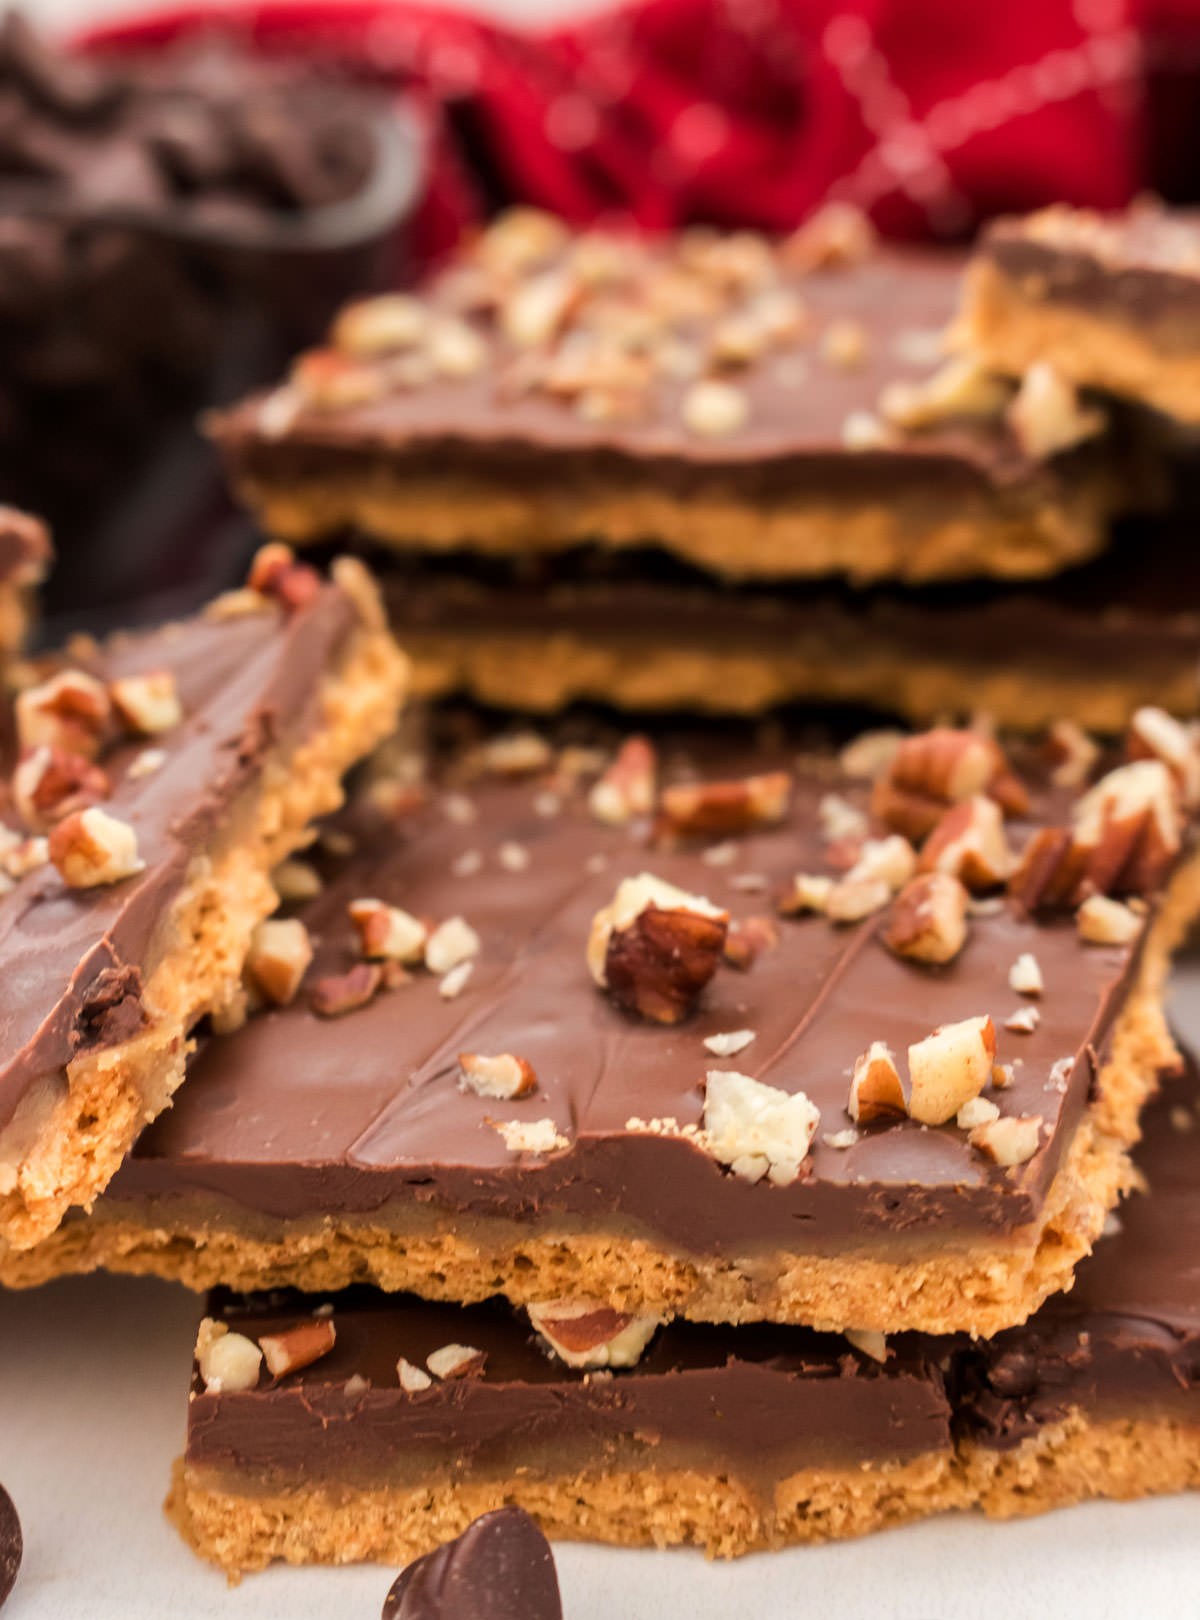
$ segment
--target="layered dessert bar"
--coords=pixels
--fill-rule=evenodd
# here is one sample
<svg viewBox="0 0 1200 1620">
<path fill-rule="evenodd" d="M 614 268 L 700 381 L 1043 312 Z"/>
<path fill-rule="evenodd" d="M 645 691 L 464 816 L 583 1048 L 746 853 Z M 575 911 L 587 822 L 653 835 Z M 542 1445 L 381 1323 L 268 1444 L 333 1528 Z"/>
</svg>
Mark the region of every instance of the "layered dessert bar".
<svg viewBox="0 0 1200 1620">
<path fill-rule="evenodd" d="M 202 1327 L 190 1395 L 187 1452 L 176 1473 L 170 1508 L 195 1550 L 235 1573 L 279 1558 L 296 1562 L 403 1561 L 462 1531 L 478 1513 L 523 1506 L 551 1536 L 633 1544 L 698 1543 L 717 1556 L 856 1534 L 957 1506 L 1006 1517 L 1094 1497 L 1131 1498 L 1200 1484 L 1200 1316 L 1196 1304 L 1198 1085 L 1194 1066 L 1154 1104 L 1137 1158 L 1146 1186 L 1123 1205 L 1067 1296 L 1047 1303 L 1033 1320 L 986 1344 L 852 1333 L 843 1338 L 789 1327 L 638 1323 L 605 1308 L 542 1301 L 525 1320 L 499 1302 L 457 1309 L 361 1290 L 338 1296 L 215 1297 Z"/>
<path fill-rule="evenodd" d="M 1121 215 L 1103 215 L 1058 204 L 1027 217 L 997 221 L 984 232 L 968 272 L 963 310 L 955 332 L 956 341 L 999 370 L 1017 374 L 1037 363 L 1047 364 L 1077 385 L 1136 400 L 1184 423 L 1200 423 L 1200 216 L 1145 203 Z"/>
<path fill-rule="evenodd" d="M 986 582 L 862 589 L 833 582 L 732 585 L 645 550 L 614 557 L 592 547 L 540 565 L 514 568 L 504 560 L 378 559 L 391 623 L 413 663 L 414 694 L 429 698 L 465 693 L 480 702 L 529 713 L 553 713 L 575 701 L 598 701 L 637 711 L 757 714 L 800 700 L 869 705 L 918 725 L 983 711 L 1005 730 L 1039 733 L 1064 714 L 1090 730 L 1119 735 L 1139 707 L 1152 701 L 1183 717 L 1195 714 L 1200 697 L 1200 577 L 1190 525 L 1147 518 L 1130 525 L 1099 558 L 1032 586 Z"/>
<path fill-rule="evenodd" d="M 219 417 L 213 427 L 236 487 L 269 531 L 294 543 L 347 531 L 406 550 L 523 558 L 591 542 L 613 550 L 650 543 L 728 580 L 787 579 L 836 574 L 863 581 L 1044 576 L 1100 550 L 1113 507 L 1132 499 L 1130 459 L 1099 406 L 1081 400 L 1058 378 L 1019 386 L 986 374 L 970 360 L 943 364 L 941 332 L 957 301 L 960 260 L 876 251 L 862 221 L 834 210 L 777 245 L 752 234 L 693 230 L 663 242 L 570 232 L 552 217 L 521 211 L 501 217 L 417 296 L 392 294 L 344 308 L 325 347 L 301 356 L 285 384 Z"/>
<path fill-rule="evenodd" d="M 1191 815 L 1197 765 L 1192 735 L 1159 711 L 1144 712 L 1131 732 L 1129 762 L 1109 765 L 1074 727 L 1008 757 L 992 737 L 952 730 L 858 738 L 843 756 L 778 735 L 750 746 L 711 727 L 608 747 L 486 732 L 468 744 L 399 752 L 286 886 L 294 899 L 249 963 L 251 1011 L 243 1027 L 205 1042 L 172 1111 L 147 1132 L 95 1211 L 31 1253 L 0 1260 L 0 1275 L 14 1284 L 96 1265 L 162 1274 L 198 1286 L 337 1288 L 359 1280 L 459 1301 L 589 1295 L 625 1310 L 733 1322 L 766 1319 L 839 1327 L 991 1333 L 1022 1319 L 1069 1279 L 1130 1173 L 1125 1151 L 1156 1075 L 1175 1055 L 1160 1009 L 1169 952 L 1200 897 Z"/>
<path fill-rule="evenodd" d="M 6 665 L 22 648 L 29 622 L 33 592 L 44 578 L 49 567 L 52 554 L 48 532 L 45 525 L 31 515 L 11 507 L 0 505 L 0 666 Z"/>
<path fill-rule="evenodd" d="M 70 1206 L 91 1204 L 123 1159 L 141 1128 L 164 1108 L 183 1079 L 192 1026 L 236 995 L 255 928 L 277 906 L 271 868 L 312 836 L 311 821 L 340 804 L 342 774 L 393 728 L 406 670 L 387 633 L 377 595 L 360 564 L 347 559 L 329 584 L 281 548 L 266 548 L 254 563 L 249 587 L 220 599 L 197 618 L 99 644 L 84 640 L 26 670 L 27 682 L 15 696 L 0 857 L 0 1255 L 25 1249 L 55 1229 Z"/>
</svg>

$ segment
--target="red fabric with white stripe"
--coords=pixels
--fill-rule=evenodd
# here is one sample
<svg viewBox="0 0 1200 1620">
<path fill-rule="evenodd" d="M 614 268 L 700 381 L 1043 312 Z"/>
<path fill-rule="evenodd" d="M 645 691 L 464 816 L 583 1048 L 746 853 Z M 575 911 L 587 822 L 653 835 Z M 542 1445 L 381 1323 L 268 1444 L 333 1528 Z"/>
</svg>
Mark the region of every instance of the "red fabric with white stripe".
<svg viewBox="0 0 1200 1620">
<path fill-rule="evenodd" d="M 576 221 L 627 214 L 649 228 L 699 220 L 779 229 L 793 226 L 827 196 L 857 201 L 893 236 L 961 236 L 987 215 L 1059 199 L 1115 207 L 1151 186 L 1200 196 L 1200 0 L 646 0 L 544 33 L 516 32 L 419 5 L 373 0 L 279 1 L 222 9 L 264 49 L 337 54 L 363 71 L 416 93 L 429 116 L 433 178 L 421 225 L 426 249 L 444 248 L 470 219 L 497 202 L 521 199 L 549 207 Z M 182 8 L 90 35 L 93 44 L 151 45 L 213 20 L 211 8 Z"/>
</svg>

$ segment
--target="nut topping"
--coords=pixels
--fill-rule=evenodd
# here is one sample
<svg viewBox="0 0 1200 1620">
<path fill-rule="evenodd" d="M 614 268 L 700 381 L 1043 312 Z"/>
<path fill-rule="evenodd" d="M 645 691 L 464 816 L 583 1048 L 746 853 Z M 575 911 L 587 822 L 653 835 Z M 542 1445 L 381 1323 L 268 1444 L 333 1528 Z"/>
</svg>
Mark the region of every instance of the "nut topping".
<svg viewBox="0 0 1200 1620">
<path fill-rule="evenodd" d="M 461 916 L 454 916 L 440 924 L 428 938 L 425 944 L 425 962 L 430 971 L 438 975 L 444 974 L 477 956 L 482 943 L 477 933 Z"/>
<path fill-rule="evenodd" d="M 336 1332 L 333 1320 L 327 1317 L 300 1323 L 288 1330 L 260 1336 L 259 1342 L 268 1371 L 276 1380 L 309 1366 L 332 1350 L 336 1339 Z"/>
<path fill-rule="evenodd" d="M 801 1164 L 806 1157 L 821 1116 L 804 1092 L 791 1094 L 734 1071 L 708 1071 L 704 1107 L 705 1142 L 713 1157 L 739 1175 L 756 1182 L 766 1176 L 777 1185 L 789 1185 L 799 1177 Z"/>
<path fill-rule="evenodd" d="M 806 913 L 823 914 L 826 910 L 834 885 L 834 879 L 826 875 L 801 873 L 794 878 L 790 886 L 777 900 L 777 909 L 784 915 L 798 915 Z"/>
<path fill-rule="evenodd" d="M 431 1387 L 433 1381 L 430 1375 L 421 1368 L 402 1357 L 397 1360 L 397 1374 L 400 1387 L 408 1393 L 416 1393 Z"/>
<path fill-rule="evenodd" d="M 1049 730 L 1046 745 L 1046 753 L 1051 764 L 1051 781 L 1057 786 L 1064 788 L 1078 788 L 1086 782 L 1100 756 L 1100 748 L 1077 723 L 1068 719 L 1062 719 L 1053 723 Z"/>
<path fill-rule="evenodd" d="M 297 611 L 313 600 L 321 588 L 320 577 L 312 567 L 297 561 L 290 547 L 279 543 L 269 543 L 258 550 L 252 561 L 248 581 L 248 588 L 260 596 L 275 600 L 289 613 Z"/>
<path fill-rule="evenodd" d="M 693 384 L 684 395 L 682 406 L 683 423 L 693 434 L 705 437 L 725 437 L 745 426 L 749 416 L 749 402 L 745 392 L 729 383 L 707 379 L 703 379 Z"/>
<path fill-rule="evenodd" d="M 718 1057 L 729 1057 L 737 1054 L 754 1041 L 756 1032 L 751 1028 L 715 1034 L 705 1038 L 703 1044 L 708 1051 Z"/>
<path fill-rule="evenodd" d="M 1093 895 L 1083 902 L 1076 913 L 1077 928 L 1080 939 L 1087 943 L 1114 946 L 1129 944 L 1139 936 L 1144 925 L 1144 918 L 1122 902 L 1098 895 Z"/>
<path fill-rule="evenodd" d="M 1158 707 L 1142 707 L 1134 715 L 1130 724 L 1128 751 L 1131 759 L 1157 759 L 1166 766 L 1174 778 L 1183 804 L 1192 810 L 1200 803 L 1200 753 L 1194 732 Z"/>
<path fill-rule="evenodd" d="M 763 952 L 772 948 L 778 943 L 778 929 L 772 918 L 764 916 L 753 916 L 729 923 L 723 951 L 725 963 L 740 971 L 748 971 Z"/>
<path fill-rule="evenodd" d="M 552 1119 L 543 1118 L 535 1121 L 488 1121 L 502 1138 L 510 1153 L 540 1155 L 567 1149 L 570 1145 L 568 1138 L 560 1133 Z"/>
<path fill-rule="evenodd" d="M 830 891 L 825 904 L 825 914 L 835 923 L 849 924 L 860 921 L 880 910 L 889 903 L 892 896 L 891 885 L 883 878 L 852 879 L 848 876 L 835 883 Z"/>
<path fill-rule="evenodd" d="M 600 1302 L 583 1299 L 564 1299 L 527 1304 L 526 1309 L 532 1326 L 546 1341 L 556 1356 L 570 1366 L 579 1368 L 634 1366 L 661 1323 L 661 1318 L 653 1315 L 635 1315 L 618 1311 Z"/>
<path fill-rule="evenodd" d="M 42 831 L 69 814 L 93 805 L 107 796 L 110 790 L 109 778 L 104 770 L 81 755 L 68 753 L 61 749 L 43 745 L 23 754 L 13 774 L 11 788 L 13 802 L 24 823 L 35 831 Z"/>
<path fill-rule="evenodd" d="M 847 1112 L 857 1124 L 864 1125 L 880 1120 L 889 1120 L 905 1117 L 907 1110 L 901 1079 L 892 1052 L 883 1041 L 874 1041 L 868 1050 L 856 1059 L 850 1086 Z"/>
<path fill-rule="evenodd" d="M 958 878 L 940 870 L 917 876 L 897 897 L 884 939 L 885 944 L 898 955 L 915 960 L 942 964 L 952 960 L 962 948 L 967 936 L 967 892 Z"/>
<path fill-rule="evenodd" d="M 1108 424 L 1106 414 L 1101 408 L 1083 408 L 1074 385 L 1048 362 L 1040 361 L 1030 366 L 1007 410 L 1008 422 L 1023 450 L 1035 460 L 1044 460 L 1103 432 Z"/>
<path fill-rule="evenodd" d="M 982 795 L 975 795 L 943 813 L 921 851 L 920 870 L 951 873 L 973 892 L 987 891 L 1003 883 L 1012 869 L 1012 857 L 1007 842 L 1001 809 L 992 799 Z"/>
<path fill-rule="evenodd" d="M 532 775 L 548 769 L 553 761 L 553 752 L 545 739 L 531 729 L 492 738 L 483 748 L 482 757 L 485 768 L 498 775 L 509 777 Z"/>
<path fill-rule="evenodd" d="M 1032 996 L 1038 996 L 1042 994 L 1044 987 L 1043 975 L 1037 958 L 1030 952 L 1020 953 L 1010 970 L 1008 980 L 1010 986 L 1016 993 Z"/>
<path fill-rule="evenodd" d="M 96 806 L 71 814 L 57 824 L 50 833 L 47 848 L 49 858 L 70 888 L 87 888 L 108 885 L 125 879 L 143 870 L 146 864 L 139 858 L 136 834 L 131 826 Z"/>
<path fill-rule="evenodd" d="M 245 972 L 252 985 L 271 1003 L 282 1006 L 293 1001 L 314 954 L 305 924 L 297 919 L 269 919 L 258 924 L 254 931 L 245 964 Z"/>
<path fill-rule="evenodd" d="M 686 1015 L 720 963 L 729 920 L 728 912 L 647 873 L 621 881 L 613 901 L 594 916 L 587 948 L 588 969 L 595 983 L 610 992 L 619 1005 L 654 1022 L 677 1023 Z"/>
<path fill-rule="evenodd" d="M 135 735 L 156 735 L 174 728 L 182 720 L 183 712 L 173 673 L 165 669 L 138 676 L 131 676 L 111 681 L 108 690 L 112 705 L 123 725 Z"/>
<path fill-rule="evenodd" d="M 984 1157 L 1003 1167 L 1013 1167 L 1028 1161 L 1037 1152 L 1042 1119 L 1038 1117 L 1007 1117 L 993 1119 L 977 1126 L 971 1130 L 968 1140 Z"/>
<path fill-rule="evenodd" d="M 317 981 L 310 992 L 309 1001 L 313 1011 L 320 1017 L 329 1018 L 341 1016 L 367 1005 L 386 982 L 384 968 L 376 963 L 360 962 L 344 974 L 325 976 Z"/>
<path fill-rule="evenodd" d="M 97 755 L 110 725 L 111 707 L 107 691 L 99 681 L 80 670 L 65 670 L 40 685 L 24 688 L 15 698 L 14 710 L 18 741 L 23 751 L 46 746 L 92 759 Z"/>
<path fill-rule="evenodd" d="M 405 911 L 371 897 L 353 900 L 348 907 L 348 913 L 358 933 L 361 953 L 368 960 L 391 960 L 407 965 L 419 963 L 424 956 L 428 934 L 427 924 Z"/>
<path fill-rule="evenodd" d="M 1040 1022 L 1040 1010 L 1034 1005 L 1025 1005 L 1018 1009 L 1005 1020 L 1004 1027 L 1010 1031 L 1020 1033 L 1034 1033 Z"/>
<path fill-rule="evenodd" d="M 672 833 L 684 836 L 726 837 L 779 822 L 787 812 L 792 780 L 787 772 L 780 771 L 729 781 L 671 785 L 661 795 L 661 809 L 667 829 Z"/>
<path fill-rule="evenodd" d="M 955 1121 L 959 1129 L 970 1131 L 999 1118 L 999 1109 L 996 1104 L 982 1097 L 975 1097 L 967 1102 L 958 1110 Z"/>
<path fill-rule="evenodd" d="M 258 1382 L 263 1353 L 253 1341 L 241 1334 L 229 1331 L 226 1325 L 206 1316 L 200 1324 L 195 1349 L 197 1366 L 207 1394 L 236 1393 L 254 1388 Z"/>
<path fill-rule="evenodd" d="M 962 1106 L 980 1093 L 988 1081 L 996 1051 L 995 1031 L 990 1017 L 975 1017 L 941 1027 L 928 1037 L 908 1048 L 910 1083 L 909 1114 L 915 1121 L 939 1126 L 954 1117 Z"/>
<path fill-rule="evenodd" d="M 879 404 L 882 414 L 895 425 L 910 432 L 935 426 L 949 419 L 968 417 L 987 420 L 1001 417 L 1012 395 L 1012 386 L 1008 381 L 987 370 L 974 355 L 952 357 L 939 369 L 921 381 L 891 383 L 881 394 Z"/>
<path fill-rule="evenodd" d="M 615 758 L 591 789 L 588 800 L 589 808 L 597 819 L 609 825 L 624 825 L 637 816 L 648 815 L 654 807 L 656 779 L 656 752 L 650 741 L 643 736 L 631 736 L 624 741 Z"/>
<path fill-rule="evenodd" d="M 506 1053 L 488 1057 L 477 1053 L 459 1052 L 460 1073 L 459 1082 L 461 1090 L 471 1090 L 481 1096 L 507 1100 L 530 1094 L 536 1087 L 536 1076 L 532 1066 L 525 1060 Z"/>
<path fill-rule="evenodd" d="M 456 1343 L 449 1343 L 430 1353 L 426 1360 L 426 1365 L 430 1373 L 441 1380 L 448 1381 L 479 1378 L 483 1374 L 487 1358 L 487 1352 L 472 1347 Z"/>
</svg>

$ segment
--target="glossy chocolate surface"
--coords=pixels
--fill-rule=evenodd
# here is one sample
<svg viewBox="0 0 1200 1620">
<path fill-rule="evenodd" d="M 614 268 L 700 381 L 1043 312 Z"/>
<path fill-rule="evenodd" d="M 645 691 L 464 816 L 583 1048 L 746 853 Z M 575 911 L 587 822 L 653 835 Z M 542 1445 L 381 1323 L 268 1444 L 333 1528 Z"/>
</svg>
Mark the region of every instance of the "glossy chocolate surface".
<svg viewBox="0 0 1200 1620">
<path fill-rule="evenodd" d="M 303 408 L 279 431 L 277 399 L 264 414 L 261 395 L 226 415 L 215 430 L 237 474 L 278 486 L 357 475 L 374 462 L 420 478 L 451 473 L 517 479 L 523 486 L 636 479 L 659 491 L 683 494 L 728 477 L 740 497 L 764 498 L 783 493 L 861 500 L 903 490 L 936 490 L 939 499 L 990 487 L 1040 481 L 1051 499 L 1059 474 L 1030 460 L 1004 425 L 957 418 L 872 449 L 846 449 L 843 429 L 853 413 L 876 411 L 884 387 L 927 377 L 942 361 L 938 339 L 957 302 L 962 259 L 890 250 L 862 262 L 783 278 L 799 295 L 807 312 L 804 334 L 772 343 L 765 354 L 729 375 L 749 405 L 745 422 L 729 434 L 711 438 L 688 431 L 682 419 L 683 399 L 694 378 L 656 374 L 639 410 L 611 420 L 589 420 L 570 400 L 508 384 L 505 374 L 528 354 L 512 345 L 488 315 L 471 317 L 490 344 L 488 363 L 471 376 L 422 380 L 419 386 L 397 385 L 365 403 Z M 825 334 L 838 321 L 862 329 L 864 350 L 855 362 L 838 364 L 823 348 Z M 706 329 L 701 322 L 675 319 L 671 330 L 703 348 Z M 451 295 L 438 282 L 427 292 L 431 310 L 447 308 Z"/>
<path fill-rule="evenodd" d="M 301 910 L 317 953 L 307 984 L 350 968 L 358 951 L 346 908 L 353 898 L 373 896 L 437 921 L 461 913 L 483 943 L 462 993 L 448 1001 L 426 971 L 343 1018 L 318 1018 L 305 994 L 203 1047 L 172 1110 L 151 1126 L 108 1190 L 109 1215 L 170 1225 L 173 1210 L 268 1236 L 289 1220 L 420 1225 L 500 1217 L 527 1230 L 577 1229 L 649 1234 L 683 1253 L 740 1256 L 753 1249 L 820 1252 L 845 1246 L 1005 1236 L 1034 1218 L 1076 1124 L 1135 961 L 1130 948 L 1082 946 L 1069 915 L 1034 921 L 1009 904 L 972 920 L 965 950 L 945 968 L 899 959 L 881 943 L 887 913 L 843 929 L 822 918 L 780 919 L 778 940 L 747 972 L 721 967 L 691 1017 L 670 1028 L 627 1015 L 590 980 L 584 957 L 591 921 L 625 876 L 648 870 L 745 918 L 768 913 L 795 872 L 827 870 L 817 805 L 835 784 L 862 805 L 866 787 L 837 782 L 834 759 L 815 755 L 797 772 L 791 808 L 781 825 L 735 839 L 731 850 L 647 845 L 647 828 L 605 828 L 590 816 L 583 787 L 548 798 L 545 783 L 482 774 L 464 788 L 474 820 L 451 818 L 459 803 L 436 783 L 424 807 L 395 820 L 357 810 L 341 823 L 356 839 L 352 855 L 323 857 L 326 888 Z M 851 1066 L 875 1039 L 902 1053 L 939 1025 L 986 1014 L 996 1021 L 1000 1061 L 1013 1065 L 1011 1086 L 995 1095 L 1003 1114 L 1040 1116 L 1046 1126 L 1035 1158 L 1009 1172 L 987 1163 L 954 1124 L 931 1130 L 908 1120 L 866 1127 L 851 1147 L 830 1146 L 823 1136 L 844 1131 Z M 726 1171 L 690 1139 L 638 1129 L 637 1120 L 701 1121 L 705 1071 L 730 1068 L 790 1091 L 805 1090 L 822 1116 L 802 1177 L 788 1186 L 753 1184 Z M 786 743 L 759 750 L 691 735 L 663 741 L 669 776 L 691 768 L 707 779 L 796 762 Z M 538 1088 L 515 1102 L 499 1102 L 460 1088 L 458 1053 L 512 1053 L 533 1065 Z M 1037 955 L 1046 983 L 1038 1029 L 1026 1035 L 1002 1028 L 1022 1000 L 1008 986 L 1010 966 L 1027 950 Z M 493 1122 L 551 1120 L 570 1145 L 546 1156 L 510 1152 Z M 755 1039 L 733 1058 L 714 1058 L 702 1042 L 718 1033 L 750 1029 Z M 527 866 L 511 871 L 500 853 L 509 844 L 528 854 Z"/>
<path fill-rule="evenodd" d="M 520 1507 L 506 1507 L 481 1516 L 461 1535 L 411 1564 L 395 1579 L 383 1607 L 383 1620 L 562 1620 L 562 1611 L 552 1551 L 533 1519 Z"/>
<path fill-rule="evenodd" d="M 1009 275 L 1025 282 L 1034 301 L 1070 305 L 1150 331 L 1155 342 L 1169 351 L 1187 353 L 1200 338 L 1200 213 L 1166 212 L 1147 205 L 1120 215 L 1100 215 L 1064 208 L 1051 209 L 1030 218 L 995 221 L 984 234 L 978 252 Z"/>
<path fill-rule="evenodd" d="M 634 1436 L 668 1467 L 685 1455 L 769 1481 L 786 1459 L 795 1466 L 877 1462 L 948 1448 L 951 1433 L 985 1447 L 1006 1449 L 1077 1408 L 1099 1420 L 1168 1417 L 1199 1425 L 1200 1335 L 1200 1075 L 1192 1060 L 1151 1108 L 1137 1161 L 1149 1187 L 1121 1206 L 1119 1232 L 1104 1238 L 1078 1270 L 1075 1289 L 1048 1302 L 1029 1323 L 982 1344 L 905 1335 L 888 1340 L 887 1360 L 877 1364 L 836 1336 L 779 1326 L 712 1327 L 677 1321 L 660 1330 L 636 1368 L 597 1376 L 567 1369 L 540 1349 L 523 1316 L 501 1303 L 456 1308 L 358 1289 L 333 1299 L 337 1344 L 332 1354 L 297 1374 L 239 1395 L 207 1395 L 197 1375 L 189 1411 L 188 1460 L 235 1474 L 242 1489 L 257 1477 L 366 1478 L 410 1446 L 438 1467 L 461 1455 L 461 1468 L 510 1472 L 536 1457 L 585 1453 L 593 1466 L 626 1458 L 621 1437 Z M 282 1294 L 244 1299 L 215 1295 L 209 1308 L 232 1328 L 252 1336 L 293 1326 L 314 1308 L 316 1297 Z M 487 1354 L 481 1377 L 409 1394 L 400 1389 L 395 1364 L 400 1355 L 415 1365 L 444 1343 L 466 1344 Z"/>
<path fill-rule="evenodd" d="M 965 1357 L 958 1400 L 966 1431 L 984 1445 L 1005 1448 L 1078 1406 L 1102 1418 L 1162 1414 L 1200 1425 L 1200 1178 L 1200 1072 L 1190 1054 L 1184 1075 L 1166 1081 L 1162 1095 L 1146 1113 L 1144 1137 L 1135 1158 L 1147 1186 L 1125 1199 L 1090 1258 L 1079 1266 L 1072 1291 L 1052 1297 L 1025 1327 L 1005 1332 Z"/>
<path fill-rule="evenodd" d="M 129 1038 L 141 1025 L 143 987 L 168 941 L 162 934 L 171 903 L 185 886 L 190 861 L 238 835 L 232 816 L 274 748 L 293 744 L 318 722 L 319 682 L 357 621 L 357 609 L 340 589 L 325 585 L 308 605 L 291 615 L 271 603 L 256 613 L 225 619 L 204 616 L 112 642 L 64 662 L 107 679 L 170 669 L 184 713 L 180 723 L 160 736 L 118 742 L 100 758 L 112 786 L 103 808 L 135 829 L 144 871 L 114 884 L 90 889 L 69 888 L 53 865 L 37 868 L 0 897 L 0 1127 L 8 1123 L 23 1096 L 40 1078 L 53 1076 L 81 1052 Z M 150 748 L 163 756 L 154 770 L 130 769 Z"/>
</svg>

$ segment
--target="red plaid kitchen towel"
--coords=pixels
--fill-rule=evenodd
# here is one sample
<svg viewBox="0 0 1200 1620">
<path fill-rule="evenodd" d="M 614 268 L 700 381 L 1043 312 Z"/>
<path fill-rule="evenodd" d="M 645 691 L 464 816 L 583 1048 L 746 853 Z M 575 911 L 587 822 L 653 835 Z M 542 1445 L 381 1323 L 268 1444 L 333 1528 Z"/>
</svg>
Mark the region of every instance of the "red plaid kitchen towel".
<svg viewBox="0 0 1200 1620">
<path fill-rule="evenodd" d="M 641 0 L 542 32 L 518 31 L 399 0 L 270 0 L 219 11 L 264 49 L 331 53 L 418 96 L 429 114 L 433 180 L 422 223 L 426 248 L 444 247 L 482 209 L 515 199 L 537 202 L 576 221 L 626 215 L 651 228 L 698 220 L 775 229 L 789 228 L 829 196 L 868 208 L 883 231 L 898 236 L 960 236 L 986 215 L 1058 200 L 1117 207 L 1148 187 L 1179 196 L 1200 196 L 1200 0 Z M 94 45 L 152 45 L 213 22 L 211 6 L 170 10 L 89 36 Z"/>
</svg>

